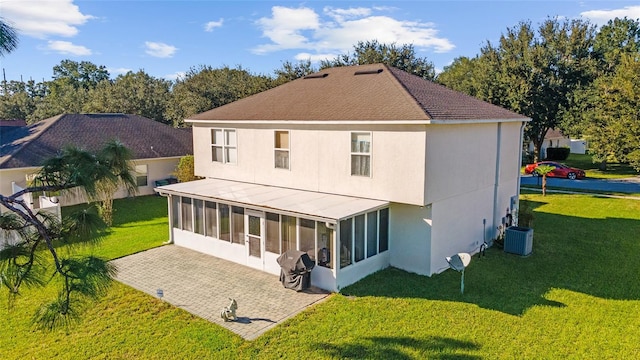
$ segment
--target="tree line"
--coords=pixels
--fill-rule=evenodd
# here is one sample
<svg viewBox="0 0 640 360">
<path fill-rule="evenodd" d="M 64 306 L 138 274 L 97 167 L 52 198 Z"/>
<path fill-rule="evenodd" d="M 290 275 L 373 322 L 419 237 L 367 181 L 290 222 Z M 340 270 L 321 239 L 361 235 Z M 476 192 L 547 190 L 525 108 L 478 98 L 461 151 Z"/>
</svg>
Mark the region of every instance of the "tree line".
<svg viewBox="0 0 640 360">
<path fill-rule="evenodd" d="M 213 68 L 204 64 L 191 68 L 184 76 L 174 81 L 153 77 L 142 70 L 119 75 L 113 80 L 105 67 L 86 62 L 64 60 L 54 67 L 52 81 L 11 81 L 2 83 L 0 102 L 0 119 L 25 119 L 31 123 L 62 113 L 99 112 L 117 112 L 137 114 L 175 126 L 184 126 L 183 120 L 190 115 L 208 110 L 282 84 L 328 67 L 376 63 L 384 63 L 511 110 L 531 118 L 525 129 L 525 138 L 533 142 L 536 161 L 548 130 L 557 129 L 569 136 L 587 138 L 594 161 L 630 163 L 640 171 L 640 81 L 640 24 L 638 20 L 615 18 L 599 28 L 584 20 L 562 20 L 550 18 L 536 26 L 526 21 L 506 30 L 496 43 L 486 42 L 475 57 L 458 57 L 438 74 L 428 58 L 418 57 L 412 45 L 383 44 L 376 41 L 358 42 L 353 51 L 322 62 L 315 68 L 310 61 L 284 62 L 271 76 L 254 74 L 240 67 Z"/>
</svg>

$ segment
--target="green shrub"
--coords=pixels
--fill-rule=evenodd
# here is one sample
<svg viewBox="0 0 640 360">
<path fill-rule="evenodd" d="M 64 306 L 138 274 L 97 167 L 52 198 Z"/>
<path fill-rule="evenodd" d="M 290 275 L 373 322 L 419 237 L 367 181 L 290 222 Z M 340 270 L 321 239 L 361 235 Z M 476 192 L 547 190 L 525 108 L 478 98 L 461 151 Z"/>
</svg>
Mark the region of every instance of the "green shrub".
<svg viewBox="0 0 640 360">
<path fill-rule="evenodd" d="M 175 172 L 172 175 L 176 176 L 179 182 L 186 182 L 196 180 L 201 178 L 194 175 L 194 155 L 187 155 L 180 158 L 180 159 Z"/>
<path fill-rule="evenodd" d="M 550 147 L 546 149 L 546 156 L 548 160 L 566 160 L 569 156 L 570 152 L 570 148 L 568 147 Z"/>
</svg>

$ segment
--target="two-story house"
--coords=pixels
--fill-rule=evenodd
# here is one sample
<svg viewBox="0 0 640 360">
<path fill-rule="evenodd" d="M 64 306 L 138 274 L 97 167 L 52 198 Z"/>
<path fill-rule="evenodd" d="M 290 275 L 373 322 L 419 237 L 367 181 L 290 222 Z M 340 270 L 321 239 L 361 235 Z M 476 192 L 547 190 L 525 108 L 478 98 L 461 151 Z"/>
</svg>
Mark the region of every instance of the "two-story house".
<svg viewBox="0 0 640 360">
<path fill-rule="evenodd" d="M 186 119 L 193 127 L 195 173 L 206 179 L 156 188 L 161 193 L 169 197 L 170 239 L 176 244 L 275 274 L 280 271 L 275 258 L 288 249 L 305 250 L 317 264 L 311 275 L 312 285 L 336 291 L 376 271 L 390 266 L 429 276 L 447 269 L 446 257 L 459 252 L 477 252 L 484 241 L 493 237 L 506 212 L 516 211 L 519 188 L 519 174 L 523 128 L 528 118 L 385 65 L 374 65 L 331 68 Z"/>
</svg>

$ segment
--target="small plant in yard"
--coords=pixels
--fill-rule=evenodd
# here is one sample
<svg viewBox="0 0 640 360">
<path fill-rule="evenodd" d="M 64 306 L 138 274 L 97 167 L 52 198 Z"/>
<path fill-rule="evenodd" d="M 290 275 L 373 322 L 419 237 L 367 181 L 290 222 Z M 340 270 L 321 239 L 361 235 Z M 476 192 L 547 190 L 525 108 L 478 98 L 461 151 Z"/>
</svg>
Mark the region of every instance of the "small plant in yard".
<svg viewBox="0 0 640 360">
<path fill-rule="evenodd" d="M 526 198 L 519 201 L 518 216 L 518 225 L 525 227 L 532 227 L 534 218 L 535 218 L 534 212 L 531 204 Z"/>
<path fill-rule="evenodd" d="M 543 165 L 536 167 L 534 171 L 541 176 L 542 176 L 542 196 L 546 196 L 547 175 L 552 171 L 554 170 L 554 167 L 549 165 Z"/>
<path fill-rule="evenodd" d="M 187 182 L 197 180 L 202 178 L 195 176 L 194 169 L 194 155 L 187 155 L 180 158 L 180 159 L 175 172 L 173 173 L 177 178 L 179 182 Z"/>
</svg>

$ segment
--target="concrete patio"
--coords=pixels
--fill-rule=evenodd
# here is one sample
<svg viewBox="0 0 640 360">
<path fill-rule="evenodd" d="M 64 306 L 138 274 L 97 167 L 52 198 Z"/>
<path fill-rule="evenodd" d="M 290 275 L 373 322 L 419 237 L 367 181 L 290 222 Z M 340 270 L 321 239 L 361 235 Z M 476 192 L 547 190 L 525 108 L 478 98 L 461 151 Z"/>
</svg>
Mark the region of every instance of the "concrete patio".
<svg viewBox="0 0 640 360">
<path fill-rule="evenodd" d="M 118 259 L 112 261 L 118 268 L 117 280 L 127 285 L 156 297 L 159 288 L 163 291 L 163 300 L 173 305 L 230 330 L 248 340 L 253 340 L 271 328 L 327 297 L 329 293 L 316 288 L 301 292 L 285 289 L 279 281 L 277 276 L 171 244 Z M 232 322 L 224 322 L 220 315 L 221 310 L 230 303 L 229 298 L 235 298 L 238 304 L 237 316 L 239 320 Z"/>
</svg>

